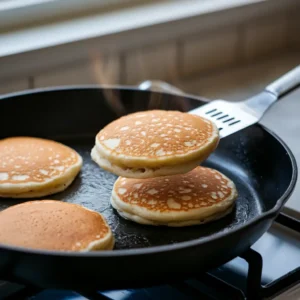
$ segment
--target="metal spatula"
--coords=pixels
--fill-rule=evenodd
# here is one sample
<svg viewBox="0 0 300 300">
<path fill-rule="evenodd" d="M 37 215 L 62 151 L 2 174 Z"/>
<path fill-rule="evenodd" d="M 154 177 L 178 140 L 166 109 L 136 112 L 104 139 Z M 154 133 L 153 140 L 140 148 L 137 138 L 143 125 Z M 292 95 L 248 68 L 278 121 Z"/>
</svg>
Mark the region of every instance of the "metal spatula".
<svg viewBox="0 0 300 300">
<path fill-rule="evenodd" d="M 231 102 L 223 100 L 215 100 L 193 110 L 189 111 L 189 113 L 199 115 L 214 121 L 220 131 L 220 137 L 223 138 L 258 122 L 264 114 L 271 106 L 274 103 L 289 91 L 299 85 L 300 85 L 300 66 L 298 66 L 269 85 L 260 93 L 244 101 L 235 102 Z M 184 93 L 168 84 L 155 81 L 146 81 L 139 85 L 139 88 L 145 90 L 161 90 L 172 93 L 185 95 Z"/>
</svg>

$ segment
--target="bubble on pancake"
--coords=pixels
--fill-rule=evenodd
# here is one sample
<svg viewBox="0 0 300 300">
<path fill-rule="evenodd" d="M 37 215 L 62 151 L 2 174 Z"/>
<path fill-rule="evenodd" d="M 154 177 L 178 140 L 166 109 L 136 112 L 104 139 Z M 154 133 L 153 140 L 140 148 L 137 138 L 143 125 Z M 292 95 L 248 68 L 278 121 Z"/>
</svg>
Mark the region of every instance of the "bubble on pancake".
<svg viewBox="0 0 300 300">
<path fill-rule="evenodd" d="M 4 172 L 1 172 L 0 175 L 0 181 L 7 180 L 9 177 L 8 173 Z"/>
<path fill-rule="evenodd" d="M 212 169 L 198 166 L 193 170 L 184 174 L 155 178 L 141 179 L 125 178 L 121 177 L 116 181 L 114 189 L 119 199 L 125 203 L 138 205 L 150 210 L 163 212 L 166 211 L 186 211 L 203 207 L 208 207 L 214 205 L 223 201 L 231 195 L 234 185 L 231 180 L 226 177 L 219 172 Z M 126 193 L 119 193 L 121 187 L 126 189 Z M 155 205 L 152 204 L 154 200 Z M 219 177 L 218 179 L 215 175 Z"/>
<path fill-rule="evenodd" d="M 147 193 L 151 195 L 157 194 L 159 192 L 154 188 L 147 191 Z"/>
<path fill-rule="evenodd" d="M 63 166 L 56 166 L 54 167 L 53 168 L 53 169 L 61 171 L 63 171 L 65 167 Z"/>
<path fill-rule="evenodd" d="M 179 191 L 179 193 L 189 193 L 193 190 L 189 188 L 190 189 L 184 189 Z"/>
<path fill-rule="evenodd" d="M 160 146 L 160 144 L 158 143 L 154 143 L 149 146 L 155 148 L 156 148 Z"/>
<path fill-rule="evenodd" d="M 179 209 L 181 208 L 181 204 L 175 201 L 174 200 L 173 198 L 169 198 L 167 201 L 167 204 L 170 209 Z"/>
<path fill-rule="evenodd" d="M 197 143 L 195 142 L 197 141 L 194 140 L 190 141 L 184 142 L 184 145 L 188 147 L 191 147 L 195 145 Z"/>
<path fill-rule="evenodd" d="M 184 200 L 191 200 L 192 199 L 191 196 L 185 195 L 186 196 L 182 196 L 181 199 Z"/>
<path fill-rule="evenodd" d="M 127 189 L 125 188 L 119 188 L 118 191 L 119 194 L 122 195 L 126 193 Z"/>
<path fill-rule="evenodd" d="M 224 194 L 222 192 L 218 191 L 218 194 L 220 198 L 224 198 Z"/>
<path fill-rule="evenodd" d="M 198 116 L 175 111 L 153 110 L 155 111 L 142 112 L 134 113 L 120 118 L 104 127 L 97 135 L 97 139 L 101 146 L 107 149 L 116 151 L 118 153 L 123 153 L 131 157 L 138 157 L 145 156 L 149 158 L 172 156 L 173 155 L 180 155 L 198 150 L 202 146 L 206 145 L 216 134 L 214 124 Z"/>
<path fill-rule="evenodd" d="M 142 183 L 138 183 L 134 185 L 134 188 L 139 189 L 141 186 L 142 188 Z"/>
<path fill-rule="evenodd" d="M 218 199 L 218 197 L 216 193 L 217 192 L 211 192 L 211 197 L 214 199 Z"/>
<path fill-rule="evenodd" d="M 48 175 L 49 173 L 49 171 L 42 169 L 40 169 L 39 172 L 44 175 Z"/>
<path fill-rule="evenodd" d="M 163 156 L 167 153 L 161 149 L 160 149 L 154 153 L 156 153 L 156 156 Z"/>
<path fill-rule="evenodd" d="M 109 148 L 112 149 L 116 149 L 119 145 L 121 140 L 117 138 L 113 138 L 113 139 L 104 140 L 104 144 Z"/>
<path fill-rule="evenodd" d="M 157 200 L 152 200 L 154 199 L 150 200 L 149 199 L 148 204 L 153 205 L 155 205 L 157 202 Z"/>
<path fill-rule="evenodd" d="M 23 181 L 29 178 L 29 176 L 27 175 L 13 175 L 12 178 L 12 180 L 19 181 Z"/>
</svg>

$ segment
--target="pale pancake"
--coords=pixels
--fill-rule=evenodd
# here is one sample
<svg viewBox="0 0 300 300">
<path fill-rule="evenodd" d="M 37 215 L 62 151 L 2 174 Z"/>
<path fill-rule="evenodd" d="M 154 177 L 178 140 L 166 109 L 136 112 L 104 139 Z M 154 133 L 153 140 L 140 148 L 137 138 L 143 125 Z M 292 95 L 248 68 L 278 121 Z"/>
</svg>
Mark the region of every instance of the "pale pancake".
<svg viewBox="0 0 300 300">
<path fill-rule="evenodd" d="M 30 191 L 25 193 L 15 194 L 10 193 L 6 194 L 4 193 L 0 194 L 0 197 L 7 198 L 37 198 L 41 197 L 45 195 L 50 195 L 63 191 L 70 186 L 73 181 L 76 178 L 72 178 L 72 179 L 68 181 L 63 184 L 58 184 L 52 187 L 48 188 L 42 188 Z"/>
<path fill-rule="evenodd" d="M 29 137 L 14 137 L 1 140 L 0 143 L 0 197 L 25 198 L 39 197 L 52 194 L 66 189 L 72 182 L 80 171 L 82 164 L 82 158 L 76 151 L 60 143 L 53 141 L 44 139 Z"/>
<path fill-rule="evenodd" d="M 155 169 L 156 168 L 123 168 L 117 165 L 113 164 L 106 159 L 102 157 L 97 151 L 95 147 L 91 150 L 91 156 L 94 161 L 105 170 L 123 177 L 132 178 L 150 178 L 169 175 L 185 173 L 193 169 L 198 165 L 198 161 L 193 161 L 186 164 L 179 164 L 181 165 L 163 167 Z"/>
<path fill-rule="evenodd" d="M 193 170 L 184 174 L 145 179 L 136 179 L 119 177 L 115 183 L 112 191 L 111 204 L 119 213 L 123 217 L 138 223 L 152 225 L 181 226 L 186 226 L 206 223 L 223 217 L 232 211 L 237 195 L 237 191 L 234 183 L 226 176 L 215 170 L 198 166 Z"/>
<path fill-rule="evenodd" d="M 54 200 L 42 200 L 38 201 L 31 201 L 12 206 L 0 212 L 0 244 L 36 249 L 64 251 L 81 251 L 104 250 L 111 250 L 114 245 L 114 238 L 110 229 L 105 219 L 101 214 L 78 205 Z"/>
<path fill-rule="evenodd" d="M 120 118 L 107 125 L 97 134 L 95 144 L 91 154 L 93 160 L 101 167 L 120 176 L 138 178 L 149 178 L 159 176 L 183 173 L 191 170 L 204 160 L 214 151 L 218 144 L 219 140 L 219 133 L 217 128 L 214 123 L 199 116 L 194 115 L 177 111 L 152 110 L 143 112 L 134 113 Z"/>
</svg>

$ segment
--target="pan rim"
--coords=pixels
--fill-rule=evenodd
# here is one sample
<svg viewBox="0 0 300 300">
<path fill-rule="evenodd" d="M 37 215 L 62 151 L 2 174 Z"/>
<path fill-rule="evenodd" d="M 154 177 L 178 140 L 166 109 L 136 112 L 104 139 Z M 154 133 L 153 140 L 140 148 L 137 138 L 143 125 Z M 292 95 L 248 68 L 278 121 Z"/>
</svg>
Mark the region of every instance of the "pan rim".
<svg viewBox="0 0 300 300">
<path fill-rule="evenodd" d="M 126 90 L 140 92 L 145 93 L 149 93 L 149 91 L 140 89 L 134 85 L 129 85 L 97 84 L 87 84 L 83 85 L 69 85 L 59 86 L 47 87 L 28 89 L 23 90 L 0 95 L 0 101 L 17 96 L 22 96 L 26 95 L 46 92 L 63 91 L 69 90 L 96 89 L 103 90 L 103 89 Z M 190 99 L 202 102 L 209 102 L 212 101 L 206 98 L 187 93 L 182 94 L 173 94 L 166 92 L 151 91 L 151 93 L 170 95 L 186 98 L 190 98 Z"/>
<path fill-rule="evenodd" d="M 0 250 L 4 250 L 16 252 L 24 254 L 45 255 L 56 257 L 84 258 L 89 257 L 107 258 L 120 257 L 155 254 L 165 252 L 175 251 L 187 248 L 199 246 L 209 242 L 212 242 L 224 236 L 224 232 L 219 232 L 214 235 L 188 241 L 180 242 L 168 245 L 155 246 L 142 248 L 125 249 L 88 252 L 79 252 L 59 251 L 27 248 L 0 244 Z M 281 209 L 292 193 L 296 185 L 298 174 L 298 170 L 296 160 L 291 150 L 287 145 L 276 133 L 259 123 L 251 126 L 260 126 L 281 144 L 289 156 L 292 167 L 292 175 L 289 186 L 280 198 L 276 202 L 275 206 L 271 209 L 257 216 L 250 221 L 237 226 L 225 234 L 231 235 L 249 226 L 253 226 L 258 223 L 266 219 L 273 219 L 279 214 Z M 17 96 L 22 96 L 28 94 L 32 94 L 44 92 L 84 89 L 109 89 L 130 90 L 140 92 L 148 92 L 139 89 L 135 86 L 109 85 L 71 85 L 69 86 L 65 86 L 42 88 L 11 93 L 0 97 L 0 101 Z M 193 95 L 185 94 L 180 96 L 202 102 L 208 102 L 210 101 Z M 169 93 L 159 92 L 153 92 L 153 93 L 170 95 Z"/>
</svg>

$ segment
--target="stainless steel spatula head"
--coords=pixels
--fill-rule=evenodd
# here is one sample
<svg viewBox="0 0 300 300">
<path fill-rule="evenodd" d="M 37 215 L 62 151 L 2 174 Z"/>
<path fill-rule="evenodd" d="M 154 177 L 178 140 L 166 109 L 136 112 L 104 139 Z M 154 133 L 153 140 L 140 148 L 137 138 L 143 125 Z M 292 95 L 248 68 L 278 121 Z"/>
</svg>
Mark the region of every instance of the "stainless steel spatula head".
<svg viewBox="0 0 300 300">
<path fill-rule="evenodd" d="M 269 85 L 259 94 L 247 100 L 238 102 L 230 102 L 222 100 L 216 100 L 212 101 L 207 104 L 188 112 L 210 119 L 219 127 L 220 137 L 223 138 L 231 134 L 239 131 L 258 122 L 270 107 L 275 102 L 288 91 L 300 84 L 300 66 L 298 66 Z"/>
<path fill-rule="evenodd" d="M 271 105 L 275 102 L 282 96 L 290 90 L 300 85 L 300 66 L 298 66 L 266 87 L 262 92 L 247 100 L 238 102 L 231 102 L 223 100 L 214 100 L 193 110 L 189 111 L 189 113 L 198 115 L 209 119 L 215 123 L 219 129 L 220 137 L 223 138 L 231 134 L 239 131 L 258 122 Z M 157 81 L 146 81 L 139 85 L 139 88 L 145 90 L 153 90 L 157 91 L 161 90 L 167 92 L 184 96 L 188 96 L 175 87 L 165 83 Z"/>
<path fill-rule="evenodd" d="M 215 123 L 219 130 L 220 136 L 222 138 L 245 128 L 253 124 L 257 123 L 260 119 L 262 115 L 260 115 L 254 110 L 251 107 L 247 102 L 238 102 L 234 103 L 223 100 L 214 100 L 214 101 L 193 110 L 188 113 L 199 115 L 203 117 L 209 119 Z M 265 98 L 270 97 L 268 102 L 272 103 L 275 102 L 276 98 L 273 94 L 265 95 Z"/>
</svg>

